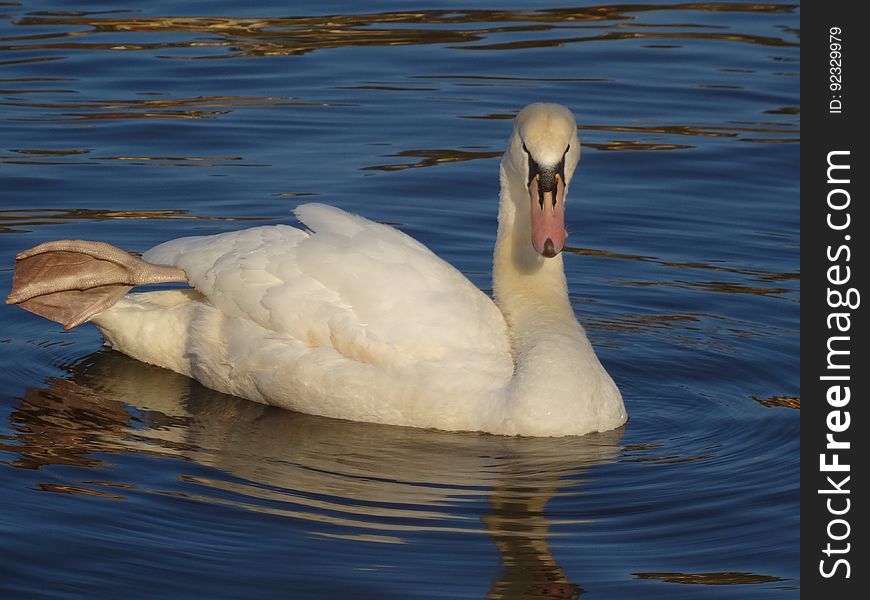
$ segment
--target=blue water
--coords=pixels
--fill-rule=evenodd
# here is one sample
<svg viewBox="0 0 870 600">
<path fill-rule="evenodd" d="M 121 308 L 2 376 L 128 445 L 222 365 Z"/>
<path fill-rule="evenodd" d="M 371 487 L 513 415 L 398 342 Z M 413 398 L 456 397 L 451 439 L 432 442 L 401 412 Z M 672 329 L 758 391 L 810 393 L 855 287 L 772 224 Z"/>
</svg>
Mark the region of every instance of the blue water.
<svg viewBox="0 0 870 600">
<path fill-rule="evenodd" d="M 551 440 L 444 433 L 344 422 L 290 413 L 212 392 L 183 377 L 105 350 L 91 325 L 69 332 L 14 307 L 0 309 L 0 598 L 569 598 L 789 598 L 798 597 L 799 267 L 799 8 L 793 4 L 671 4 L 664 2 L 608 6 L 585 2 L 320 2 L 72 2 L 20 0 L 0 2 L 0 278 L 7 293 L 15 252 L 48 239 L 99 238 L 136 252 L 172 237 L 228 231 L 256 224 L 293 223 L 292 207 L 307 200 L 326 202 L 397 226 L 424 242 L 488 291 L 496 206 L 498 162 L 517 110 L 533 100 L 560 102 L 576 112 L 584 149 L 568 207 L 569 251 L 564 262 L 576 312 L 625 398 L 631 421 L 611 434 Z"/>
</svg>

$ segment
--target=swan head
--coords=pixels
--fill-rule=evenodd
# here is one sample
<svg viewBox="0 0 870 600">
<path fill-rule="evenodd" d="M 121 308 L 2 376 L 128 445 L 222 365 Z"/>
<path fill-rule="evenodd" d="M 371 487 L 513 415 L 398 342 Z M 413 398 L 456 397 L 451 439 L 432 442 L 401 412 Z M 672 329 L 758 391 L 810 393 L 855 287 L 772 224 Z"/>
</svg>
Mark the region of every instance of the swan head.
<svg viewBox="0 0 870 600">
<path fill-rule="evenodd" d="M 537 253 L 547 258 L 553 258 L 562 251 L 567 235 L 565 228 L 565 199 L 567 190 L 580 156 L 580 147 L 575 117 L 566 107 L 556 104 L 536 103 L 523 108 L 515 119 L 515 126 L 502 164 L 515 181 L 521 180 L 525 192 L 517 203 L 518 216 L 524 212 L 529 215 L 529 224 L 531 244 Z"/>
</svg>

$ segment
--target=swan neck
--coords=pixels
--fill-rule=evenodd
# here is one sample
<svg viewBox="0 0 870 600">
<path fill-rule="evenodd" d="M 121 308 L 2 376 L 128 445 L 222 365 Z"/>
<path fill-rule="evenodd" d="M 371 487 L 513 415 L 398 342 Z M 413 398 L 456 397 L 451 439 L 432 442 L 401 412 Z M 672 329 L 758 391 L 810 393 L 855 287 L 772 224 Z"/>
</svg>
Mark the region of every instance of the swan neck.
<svg viewBox="0 0 870 600">
<path fill-rule="evenodd" d="M 494 253 L 493 278 L 494 297 L 507 323 L 514 363 L 514 374 L 508 386 L 505 419 L 499 430 L 508 434 L 540 435 L 566 435 L 611 429 L 625 422 L 626 415 L 619 391 L 597 358 L 583 328 L 574 315 L 568 293 L 561 254 L 545 259 L 534 250 L 531 240 L 531 201 L 522 176 L 513 175 L 503 164 L 498 236 Z"/>
<path fill-rule="evenodd" d="M 513 332 L 533 327 L 542 334 L 553 327 L 565 334 L 564 326 L 567 322 L 576 323 L 568 295 L 562 255 L 551 258 L 545 258 L 536 252 L 531 244 L 530 202 L 528 193 L 520 177 L 512 177 L 502 164 L 498 235 L 494 252 L 493 273 L 493 288 L 495 300 Z"/>
</svg>

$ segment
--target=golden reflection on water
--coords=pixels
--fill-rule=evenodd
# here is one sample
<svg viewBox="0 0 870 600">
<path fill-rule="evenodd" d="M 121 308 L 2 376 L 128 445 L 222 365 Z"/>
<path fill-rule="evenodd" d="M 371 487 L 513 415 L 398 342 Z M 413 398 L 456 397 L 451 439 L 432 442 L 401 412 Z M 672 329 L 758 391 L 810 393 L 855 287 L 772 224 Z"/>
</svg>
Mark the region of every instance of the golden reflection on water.
<svg viewBox="0 0 870 600">
<path fill-rule="evenodd" d="M 749 141 L 771 143 L 799 142 L 800 130 L 788 123 L 735 123 L 724 125 L 633 125 L 591 124 L 587 123 L 578 125 L 578 130 L 586 132 L 605 132 L 628 133 L 646 136 L 687 136 L 732 138 L 742 141 Z M 585 137 L 582 141 L 584 147 L 605 151 L 634 150 L 679 150 L 695 148 L 695 145 L 666 142 L 656 142 L 657 137 L 646 137 L 646 142 L 635 138 L 605 142 L 590 142 Z M 515 118 L 515 113 L 488 113 L 481 115 L 466 115 L 461 118 L 493 120 L 509 120 Z M 765 112 L 781 114 L 796 114 L 800 109 L 784 108 Z M 775 134 L 780 137 L 757 137 L 756 134 Z"/>
<path fill-rule="evenodd" d="M 82 495 L 89 496 L 97 496 L 103 498 L 118 500 L 123 500 L 124 496 L 98 489 L 87 487 L 48 483 L 41 483 L 36 486 L 38 490 L 57 493 Z M 105 484 L 102 482 L 90 482 L 91 485 L 100 486 Z"/>
<path fill-rule="evenodd" d="M 99 478 L 85 473 L 60 481 L 55 478 L 35 484 L 41 491 L 125 500 L 129 494 L 166 494 L 195 501 L 302 520 L 314 536 L 395 544 L 410 543 L 412 535 L 427 532 L 490 536 L 501 559 L 502 573 L 493 580 L 489 598 L 576 598 L 583 588 L 570 581 L 547 544 L 556 526 L 582 525 L 583 519 L 548 517 L 545 509 L 552 497 L 583 494 L 579 477 L 591 467 L 617 459 L 622 430 L 577 438 L 556 439 L 512 438 L 473 434 L 458 434 L 330 420 L 272 408 L 222 395 L 179 375 L 106 351 L 91 356 L 73 369 L 68 379 L 50 378 L 46 387 L 29 389 L 10 416 L 11 435 L 0 437 L 0 449 L 17 457 L 6 464 L 36 470 L 56 464 L 101 470 Z M 124 475 L 102 457 L 130 452 L 182 459 L 217 469 L 210 476 L 181 473 L 174 489 L 149 489 L 122 480 Z"/>
<path fill-rule="evenodd" d="M 625 132 L 632 133 L 677 135 L 711 137 L 736 137 L 741 133 L 774 133 L 792 135 L 800 134 L 798 130 L 791 128 L 786 129 L 771 127 L 769 123 L 762 123 L 755 127 L 717 126 L 665 125 L 632 126 L 620 125 L 579 125 L 578 130 Z"/>
<path fill-rule="evenodd" d="M 791 281 L 800 280 L 800 272 L 777 272 L 746 268 L 737 268 L 699 262 L 682 262 L 666 261 L 650 256 L 611 252 L 606 250 L 565 246 L 564 251 L 576 255 L 646 262 L 669 268 L 693 270 L 704 270 L 736 275 L 766 282 Z M 758 287 L 730 282 L 704 281 L 661 280 L 659 281 L 637 281 L 621 282 L 625 285 L 643 286 L 670 286 L 701 289 L 714 292 L 780 296 L 793 293 L 793 290 L 781 287 Z"/>
<path fill-rule="evenodd" d="M 600 41 L 619 41 L 629 39 L 646 39 L 655 40 L 659 39 L 678 40 L 714 40 L 758 44 L 768 46 L 798 47 L 796 43 L 788 42 L 779 38 L 760 36 L 703 32 L 684 32 L 680 33 L 672 32 L 617 32 L 613 31 L 598 35 L 578 36 L 550 39 L 543 39 L 476 45 L 462 47 L 467 50 L 483 50 L 498 51 L 558 47 L 574 43 Z"/>
<path fill-rule="evenodd" d="M 9 415 L 16 433 L 11 436 L 0 435 L 0 450 L 14 453 L 19 456 L 8 464 L 20 468 L 39 469 L 47 465 L 71 465 L 87 467 L 99 467 L 105 465 L 104 461 L 92 456 L 94 449 L 119 450 L 117 442 L 119 425 L 129 421 L 130 415 L 120 403 L 108 400 L 70 381 L 58 379 L 53 381 L 50 389 L 29 389 L 21 400 L 20 408 Z"/>
<path fill-rule="evenodd" d="M 455 162 L 460 162 L 481 159 L 489 159 L 502 157 L 503 151 L 477 151 L 442 149 L 415 149 L 401 151 L 395 154 L 386 155 L 390 157 L 407 157 L 420 159 L 411 163 L 379 165 L 364 167 L 363 170 L 395 171 L 413 168 L 420 168 Z"/>
<path fill-rule="evenodd" d="M 770 408 L 773 407 L 781 407 L 799 410 L 800 408 L 800 398 L 795 396 L 776 395 L 765 398 L 756 396 L 751 396 L 751 398 L 763 406 Z"/>
<path fill-rule="evenodd" d="M 142 17 L 134 13 L 43 12 L 26 14 L 14 22 L 21 32 L 30 27 L 66 27 L 70 30 L 0 37 L 0 52 L 52 51 L 97 53 L 114 52 L 168 52 L 156 57 L 168 60 L 217 59 L 234 57 L 299 55 L 318 50 L 362 46 L 445 44 L 455 49 L 504 51 L 558 46 L 586 41 L 667 40 L 675 43 L 655 45 L 672 47 L 684 40 L 710 40 L 796 48 L 797 42 L 778 37 L 741 34 L 719 26 L 681 22 L 652 24 L 637 21 L 640 13 L 679 11 L 766 13 L 794 12 L 799 5 L 752 3 L 677 3 L 661 5 L 626 5 L 516 10 L 434 10 L 273 18 L 189 17 Z M 76 94 L 75 83 L 69 89 L 14 85 L 44 82 L 76 82 L 74 78 L 47 78 L 28 77 L 0 80 L 5 98 L 0 105 L 57 111 L 32 117 L 39 120 L 98 121 L 144 119 L 216 119 L 238 109 L 253 107 L 332 107 L 346 104 L 275 97 L 224 96 L 180 98 L 68 100 L 51 102 L 31 100 L 32 94 Z M 745 127 L 731 126 L 588 124 L 580 128 L 586 131 L 626 133 L 646 137 L 586 141 L 587 148 L 600 151 L 667 151 L 692 149 L 693 145 L 650 136 L 717 136 L 758 143 L 785 143 L 798 141 L 799 131 L 790 125 Z M 454 86 L 513 85 L 547 82 L 611 83 L 611 79 L 574 77 L 557 78 L 505 77 L 466 73 L 407 77 L 416 80 L 451 82 Z M 408 165 L 371 165 L 368 170 L 390 170 L 430 166 L 450 161 L 492 157 L 492 152 L 458 158 L 455 150 L 409 149 L 399 155 L 422 158 Z M 439 91 L 435 88 L 408 85 L 405 81 L 364 81 L 335 88 L 368 91 L 416 92 Z M 84 162 L 23 161 L 13 157 L 0 157 L 0 163 L 51 165 L 88 164 Z M 37 56 L 5 62 L 9 64 L 33 61 L 63 60 L 63 56 Z M 796 114 L 798 107 L 779 107 L 765 111 L 774 114 Z M 137 41 L 137 34 L 166 36 L 164 41 Z M 514 114 L 492 114 L 468 118 L 512 118 Z M 552 37 L 556 33 L 580 30 L 585 35 Z M 112 35 L 113 42 L 90 41 L 102 35 Z M 455 154 L 420 157 L 419 152 Z M 117 42 L 119 33 L 130 40 Z M 701 86 L 735 85 L 713 83 Z M 170 165 L 190 164 L 174 161 Z"/>
<path fill-rule="evenodd" d="M 97 100 L 81 101 L 71 100 L 63 102 L 0 101 L 0 105 L 27 108 L 57 109 L 65 111 L 50 118 L 62 120 L 191 119 L 218 118 L 239 109 L 269 107 L 327 107 L 350 106 L 346 103 L 302 101 L 289 97 L 199 96 L 198 97 Z M 694 136 L 735 138 L 740 140 L 769 143 L 799 142 L 800 129 L 784 123 L 777 127 L 770 123 L 739 125 L 641 125 L 583 124 L 577 127 L 580 131 L 626 133 L 644 136 Z M 653 137 L 645 140 L 633 138 L 603 142 L 584 141 L 584 147 L 606 151 L 633 150 L 670 150 L 695 148 L 689 144 L 656 141 Z M 371 89 L 401 91 L 421 91 L 421 88 L 384 84 L 355 86 L 351 89 Z M 514 118 L 515 113 L 491 113 L 482 115 L 465 115 L 471 119 L 506 120 Z M 400 156 L 417 156 L 422 152 L 437 153 L 458 152 L 453 150 L 417 149 L 404 151 Z M 17 152 L 46 155 L 65 155 L 63 151 L 47 149 L 18 150 Z M 462 159 L 499 157 L 499 152 L 488 152 Z M 33 92 L 46 93 L 50 90 L 11 90 L 10 93 L 25 94 Z M 27 163 L 13 157 L 0 157 L 0 162 Z M 781 108 L 781 114 L 791 114 L 799 109 Z M 775 136 L 758 137 L 760 134 L 775 134 Z M 492 79 L 483 75 L 474 79 Z M 72 152 L 87 153 L 86 149 Z M 236 156 L 225 160 L 238 160 Z M 194 156 L 186 160 L 198 160 Z M 372 166 L 372 170 L 382 166 Z"/>
<path fill-rule="evenodd" d="M 741 572 L 684 573 L 672 572 L 633 573 L 638 579 L 649 579 L 658 580 L 669 583 L 711 585 L 732 585 L 759 584 L 786 581 L 790 580 L 772 576 Z"/>
<path fill-rule="evenodd" d="M 110 161 L 124 161 L 134 163 L 143 163 L 155 166 L 166 167 L 203 167 L 226 166 L 230 163 L 242 161 L 243 157 L 231 156 L 104 156 L 84 157 L 88 160 L 48 160 L 22 159 L 15 156 L 0 156 L 0 164 L 35 165 L 92 165 L 91 161 L 97 162 Z M 21 155 L 41 157 L 55 157 L 78 156 L 89 154 L 91 150 L 83 149 L 53 150 L 36 149 L 10 149 L 9 151 Z M 257 166 L 247 162 L 244 166 Z"/>
<path fill-rule="evenodd" d="M 175 209 L 151 210 L 100 210 L 77 208 L 58 208 L 54 209 L 12 209 L 0 210 L 0 233 L 20 233 L 30 227 L 38 227 L 59 224 L 69 221 L 104 220 L 154 219 L 225 221 L 258 221 L 263 219 L 256 217 L 209 216 L 191 214 L 189 210 Z"/>
<path fill-rule="evenodd" d="M 794 290 L 786 288 L 749 286 L 741 283 L 717 281 L 698 281 L 673 280 L 669 281 L 621 281 L 621 285 L 644 287 L 666 286 L 687 289 L 695 289 L 707 292 L 734 294 L 748 294 L 762 296 L 772 296 L 781 297 L 793 294 Z M 787 301 L 799 302 L 796 298 L 781 298 Z"/>
<path fill-rule="evenodd" d="M 712 451 L 706 453 L 693 455 L 673 454 L 666 454 L 656 453 L 655 451 L 662 447 L 660 444 L 634 444 L 623 448 L 623 457 L 620 458 L 620 462 L 626 462 L 649 463 L 659 465 L 689 463 L 705 461 L 714 458 L 716 454 L 711 450 L 716 450 L 721 447 L 717 444 L 706 449 Z"/>
<path fill-rule="evenodd" d="M 704 314 L 665 314 L 661 315 L 635 314 L 625 313 L 616 318 L 611 316 L 606 319 L 597 319 L 589 317 L 584 318 L 584 325 L 589 329 L 602 329 L 627 333 L 648 332 L 652 330 L 662 330 L 699 331 L 703 329 L 700 324 L 702 320 L 719 318 L 714 315 Z"/>
<path fill-rule="evenodd" d="M 581 125 L 577 128 L 582 131 L 599 131 L 631 133 L 643 135 L 667 135 L 736 138 L 742 141 L 772 143 L 798 142 L 800 131 L 785 125 L 781 127 L 773 127 L 768 123 L 751 126 L 722 126 L 659 125 L 641 126 L 615 125 Z M 436 166 L 442 164 L 482 159 L 492 159 L 501 157 L 503 151 L 472 151 L 461 149 L 409 149 L 385 156 L 418 158 L 415 162 L 395 164 L 385 164 L 363 167 L 361 170 L 395 171 L 413 168 L 422 168 Z M 592 142 L 585 140 L 582 147 L 602 151 L 656 151 L 693 149 L 695 145 L 678 143 L 647 141 L 636 139 L 629 139 L 604 142 Z M 513 119 L 514 113 L 478 115 L 464 118 L 501 119 Z M 746 135 L 772 133 L 787 137 L 767 138 L 753 138 Z M 585 253 L 582 249 L 565 249 L 578 253 Z"/>
<path fill-rule="evenodd" d="M 588 142 L 584 144 L 584 147 L 593 148 L 597 150 L 608 151 L 623 151 L 654 150 L 658 151 L 665 150 L 680 150 L 694 148 L 690 145 L 680 144 L 652 143 L 644 143 L 634 140 L 628 140 L 626 141 L 613 141 L 606 143 L 592 143 Z"/>
<path fill-rule="evenodd" d="M 340 106 L 333 103 L 298 101 L 291 97 L 275 97 L 225 96 L 204 96 L 173 98 L 122 99 L 54 102 L 0 101 L 0 106 L 31 108 L 58 109 L 69 111 L 55 118 L 70 120 L 156 119 L 195 119 L 214 118 L 228 114 L 231 110 L 245 108 L 278 107 L 319 107 Z M 47 90 L 35 90 L 44 94 Z M 15 93 L 30 93 L 24 90 Z"/>
<path fill-rule="evenodd" d="M 715 27 L 692 24 L 636 24 L 634 13 L 675 10 L 762 12 L 769 13 L 794 11 L 798 6 L 755 3 L 724 4 L 714 3 L 675 4 L 666 5 L 620 5 L 585 7 L 507 10 L 432 10 L 352 15 L 333 15 L 273 18 L 185 17 L 114 17 L 80 12 L 34 13 L 17 20 L 17 26 L 67 26 L 77 28 L 72 31 L 0 38 L 9 45 L 0 46 L 0 50 L 154 51 L 160 49 L 199 48 L 224 48 L 228 56 L 276 56 L 297 55 L 323 49 L 356 46 L 384 46 L 434 44 L 461 44 L 465 50 L 509 50 L 550 47 L 582 42 L 634 39 L 655 40 L 709 40 L 791 47 L 798 44 L 781 38 L 720 31 Z M 206 34 L 193 40 L 175 40 L 156 43 L 129 42 L 121 43 L 103 43 L 84 41 L 85 36 L 120 32 L 127 33 Z M 487 43 L 488 38 L 504 33 L 531 35 L 529 39 Z M 550 37 L 551 32 L 590 29 L 587 35 Z M 605 21 L 613 21 L 609 31 L 600 32 Z M 205 54 L 198 58 L 214 58 L 222 56 Z"/>
</svg>

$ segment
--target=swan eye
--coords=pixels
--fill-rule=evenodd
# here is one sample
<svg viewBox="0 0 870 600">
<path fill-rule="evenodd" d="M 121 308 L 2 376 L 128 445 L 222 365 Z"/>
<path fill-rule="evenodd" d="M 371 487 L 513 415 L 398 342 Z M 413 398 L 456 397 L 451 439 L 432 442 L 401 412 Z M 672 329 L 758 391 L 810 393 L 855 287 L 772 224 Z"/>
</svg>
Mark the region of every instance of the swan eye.
<svg viewBox="0 0 870 600">
<path fill-rule="evenodd" d="M 538 165 L 536 161 L 532 158 L 530 153 L 526 150 L 524 145 L 524 150 L 526 151 L 528 159 L 528 172 L 529 184 L 538 175 L 540 170 Z"/>
</svg>

